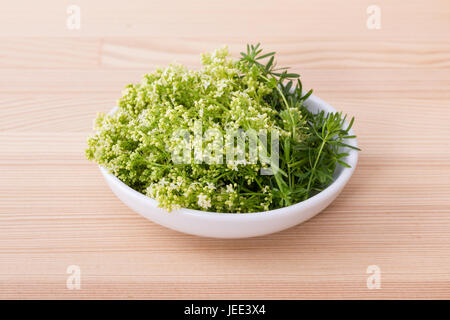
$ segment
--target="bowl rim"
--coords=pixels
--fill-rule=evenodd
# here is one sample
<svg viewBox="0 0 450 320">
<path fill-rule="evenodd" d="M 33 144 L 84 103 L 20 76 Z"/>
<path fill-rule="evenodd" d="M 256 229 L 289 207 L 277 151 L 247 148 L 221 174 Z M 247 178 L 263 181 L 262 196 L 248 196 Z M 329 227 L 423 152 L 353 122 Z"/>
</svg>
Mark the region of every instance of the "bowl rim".
<svg viewBox="0 0 450 320">
<path fill-rule="evenodd" d="M 344 187 L 352 175 L 356 167 L 358 160 L 358 151 L 349 148 L 348 155 L 345 159 L 351 168 L 343 167 L 336 179 L 327 187 L 323 190 L 315 195 L 305 200 L 286 207 L 266 211 L 245 213 L 237 213 L 215 212 L 184 208 L 177 209 L 170 212 L 166 211 L 169 214 L 175 214 L 180 213 L 203 218 L 210 217 L 226 219 L 243 219 L 241 218 L 251 219 L 255 217 L 272 217 L 286 214 L 290 212 L 299 211 L 315 205 L 329 198 L 330 195 L 340 191 L 338 190 Z M 105 168 L 99 165 L 100 170 L 105 178 L 130 195 L 142 201 L 148 202 L 151 206 L 166 210 L 158 206 L 158 201 L 147 196 L 135 190 L 127 185 Z M 326 102 L 316 96 L 311 94 L 305 102 L 305 105 L 312 102 L 318 105 L 320 109 L 329 113 L 338 111 Z M 358 146 L 356 137 L 345 141 L 350 145 L 356 147 Z M 110 114 L 117 110 L 117 106 L 110 111 Z M 353 127 L 348 133 L 353 136 Z M 348 126 L 348 122 L 344 123 Z"/>
</svg>

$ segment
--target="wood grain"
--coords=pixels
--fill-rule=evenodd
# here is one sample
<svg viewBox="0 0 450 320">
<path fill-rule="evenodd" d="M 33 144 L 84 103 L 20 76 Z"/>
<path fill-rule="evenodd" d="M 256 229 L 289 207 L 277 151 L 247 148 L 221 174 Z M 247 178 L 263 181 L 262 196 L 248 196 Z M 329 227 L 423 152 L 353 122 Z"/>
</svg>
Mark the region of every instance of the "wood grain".
<svg viewBox="0 0 450 320">
<path fill-rule="evenodd" d="M 0 298 L 57 298 L 61 299 L 128 298 L 198 298 L 333 299 L 450 298 L 450 18 L 450 3 L 443 0 L 396 2 L 384 0 L 377 1 L 382 10 L 382 29 L 373 31 L 366 28 L 366 7 L 373 2 L 350 0 L 344 4 L 329 0 L 309 2 L 275 1 L 136 1 L 133 6 L 103 1 L 77 1 L 82 10 L 82 30 L 69 32 L 65 26 L 67 3 L 48 0 L 37 3 L 19 1 L 5 5 L 0 14 Z M 279 52 L 279 63 L 301 74 L 305 85 L 334 106 L 357 119 L 355 128 L 362 150 L 355 174 L 341 196 L 320 215 L 301 225 L 270 236 L 239 240 L 206 239 L 177 233 L 146 220 L 124 206 L 108 189 L 95 165 L 84 159 L 85 141 L 96 113 L 113 107 L 123 87 L 158 66 L 177 61 L 194 68 L 199 67 L 199 53 L 227 44 L 235 57 L 248 41 L 262 43 L 267 49 Z M 368 265 L 378 265 L 382 273 L 381 290 L 369 290 L 366 286 Z M 81 290 L 68 290 L 66 269 L 70 264 L 81 267 Z"/>
</svg>

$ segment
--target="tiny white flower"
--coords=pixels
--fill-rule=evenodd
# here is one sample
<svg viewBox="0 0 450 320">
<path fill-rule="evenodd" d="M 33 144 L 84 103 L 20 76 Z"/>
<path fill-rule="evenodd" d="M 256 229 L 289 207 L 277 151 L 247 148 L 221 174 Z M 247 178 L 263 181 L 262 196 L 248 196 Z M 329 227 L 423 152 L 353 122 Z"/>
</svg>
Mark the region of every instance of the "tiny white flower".
<svg viewBox="0 0 450 320">
<path fill-rule="evenodd" d="M 226 203 L 225 204 L 231 209 L 233 205 L 233 202 L 229 200 L 228 200 L 224 202 Z"/>
<path fill-rule="evenodd" d="M 211 190 L 215 190 L 216 188 L 213 183 L 209 182 L 207 184 L 207 188 Z"/>
<path fill-rule="evenodd" d="M 198 200 L 198 205 L 202 208 L 207 209 L 211 207 L 211 201 L 208 197 L 207 195 L 201 194 L 197 196 Z"/>
</svg>

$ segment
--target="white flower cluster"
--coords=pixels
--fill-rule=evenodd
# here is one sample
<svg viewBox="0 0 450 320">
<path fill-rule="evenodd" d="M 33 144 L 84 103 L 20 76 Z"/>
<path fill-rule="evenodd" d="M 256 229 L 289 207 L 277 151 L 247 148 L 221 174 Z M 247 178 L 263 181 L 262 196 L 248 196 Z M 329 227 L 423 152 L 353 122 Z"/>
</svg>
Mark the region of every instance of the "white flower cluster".
<svg viewBox="0 0 450 320">
<path fill-rule="evenodd" d="M 254 185 L 257 189 L 256 179 L 260 179 L 260 169 L 267 164 L 253 161 L 249 152 L 238 145 L 235 159 L 231 159 L 229 163 L 212 162 L 219 156 L 215 151 L 224 149 L 229 130 L 283 130 L 275 125 L 274 117 L 278 113 L 262 99 L 272 90 L 259 81 L 257 73 L 230 59 L 227 49 L 219 49 L 210 54 L 203 54 L 202 59 L 203 67 L 199 70 L 188 70 L 183 66 L 174 64 L 144 76 L 140 83 L 128 85 L 123 92 L 123 96 L 118 102 L 118 111 L 112 115 L 99 115 L 96 122 L 97 133 L 89 139 L 88 157 L 108 168 L 121 180 L 135 189 L 157 200 L 161 206 L 170 210 L 182 207 L 223 212 L 248 212 L 261 210 L 270 205 L 271 199 L 266 196 L 256 196 L 244 191 Z M 187 143 L 193 152 L 186 154 L 181 158 L 190 162 L 173 163 L 171 154 Z M 203 138 L 200 143 L 202 152 L 196 152 L 195 139 L 186 139 L 186 133 L 199 135 Z M 237 185 L 234 180 L 242 172 L 246 186 Z M 224 140 L 220 144 L 211 130 L 221 133 Z M 201 120 L 201 128 L 197 127 Z"/>
</svg>

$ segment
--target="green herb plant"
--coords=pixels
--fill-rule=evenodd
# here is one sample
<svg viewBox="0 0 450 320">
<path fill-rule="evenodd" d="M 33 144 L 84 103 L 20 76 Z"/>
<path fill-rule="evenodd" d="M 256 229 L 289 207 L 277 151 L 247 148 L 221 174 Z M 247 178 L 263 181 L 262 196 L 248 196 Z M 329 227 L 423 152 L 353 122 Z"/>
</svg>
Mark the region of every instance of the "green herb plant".
<svg viewBox="0 0 450 320">
<path fill-rule="evenodd" d="M 355 137 L 348 133 L 353 124 L 354 118 L 346 126 L 346 117 L 339 113 L 311 112 L 303 105 L 313 91 L 304 94 L 299 75 L 276 67 L 274 52 L 264 53 L 259 44 L 249 45 L 239 60 L 232 60 L 226 48 L 202 55 L 203 67 L 199 70 L 189 70 L 179 65 L 171 65 L 144 76 L 141 83 L 128 85 L 118 103 L 118 110 L 112 115 L 99 114 L 94 125 L 95 132 L 88 140 L 87 157 L 108 169 L 121 180 L 132 188 L 157 200 L 160 206 L 170 211 L 181 207 L 218 212 L 241 213 L 264 211 L 288 206 L 307 199 L 327 187 L 333 180 L 333 174 L 338 164 L 349 167 L 342 159 L 348 155 L 343 149 L 354 148 L 344 142 Z M 217 129 L 226 137 L 228 129 L 276 130 L 279 137 L 279 164 L 272 163 L 274 175 L 260 175 L 261 169 L 268 166 L 263 163 L 228 162 L 221 164 L 211 164 L 195 161 L 195 155 L 189 163 L 176 164 L 172 161 L 171 153 L 181 142 L 173 137 L 175 130 L 184 129 L 193 132 L 198 119 L 202 121 L 202 134 L 209 128 Z M 203 141 L 203 148 L 212 142 Z M 274 150 L 265 150 L 270 154 Z"/>
<path fill-rule="evenodd" d="M 285 129 L 292 134 L 285 138 L 281 144 L 282 165 L 275 175 L 276 186 L 273 190 L 276 194 L 275 200 L 281 207 L 290 205 L 308 198 L 315 192 L 320 192 L 333 181 L 333 175 L 337 163 L 349 168 L 349 165 L 341 160 L 349 154 L 341 151 L 345 147 L 360 150 L 345 143 L 346 139 L 357 138 L 349 134 L 355 118 L 352 118 L 349 125 L 345 127 L 346 116 L 342 117 L 342 113 L 334 113 L 326 115 L 324 111 L 314 114 L 309 111 L 302 103 L 312 94 L 312 89 L 303 95 L 302 90 L 302 84 L 299 74 L 287 72 L 287 68 L 275 68 L 274 58 L 275 52 L 263 54 L 259 44 L 256 45 L 247 45 L 247 52 L 241 52 L 241 61 L 248 64 L 259 68 L 261 81 L 265 81 L 269 87 L 277 89 L 264 99 L 275 109 L 279 111 L 280 119 L 285 125 Z M 259 61 L 269 58 L 265 65 Z M 300 111 L 300 115 L 294 111 Z M 299 135 L 303 139 L 298 139 Z"/>
</svg>

